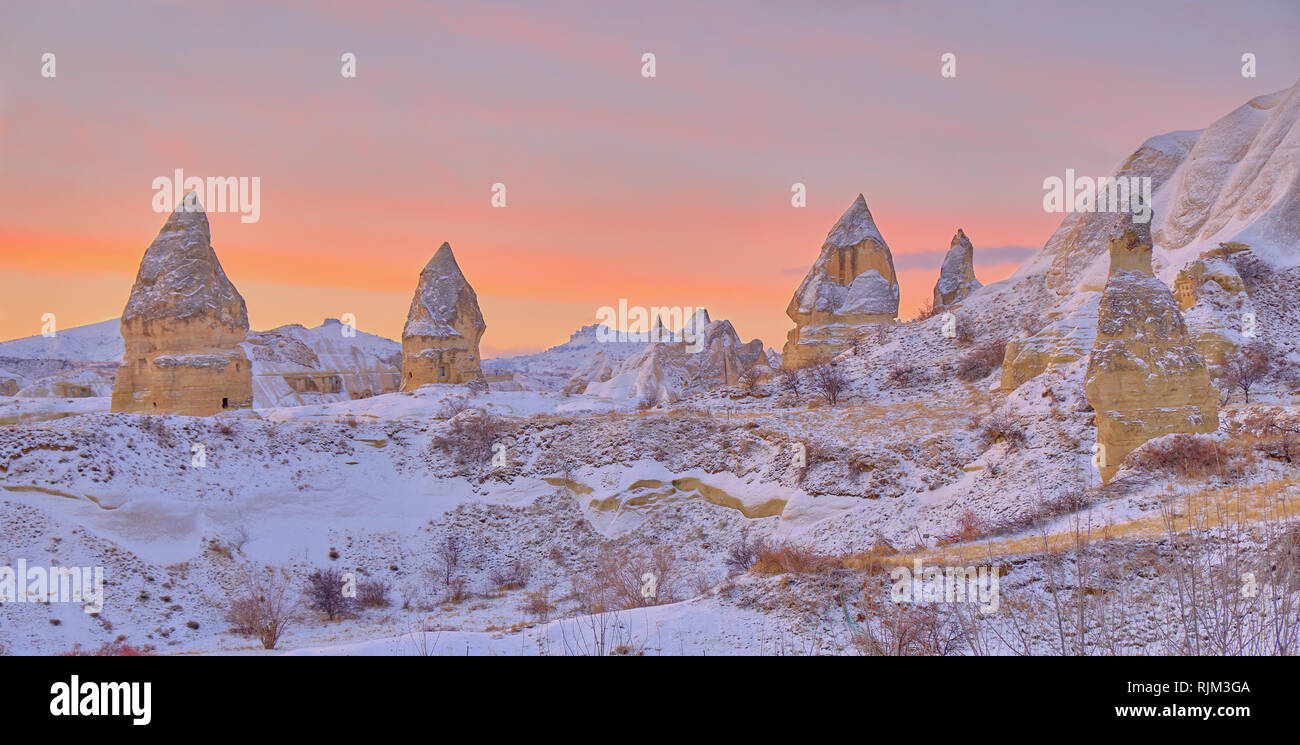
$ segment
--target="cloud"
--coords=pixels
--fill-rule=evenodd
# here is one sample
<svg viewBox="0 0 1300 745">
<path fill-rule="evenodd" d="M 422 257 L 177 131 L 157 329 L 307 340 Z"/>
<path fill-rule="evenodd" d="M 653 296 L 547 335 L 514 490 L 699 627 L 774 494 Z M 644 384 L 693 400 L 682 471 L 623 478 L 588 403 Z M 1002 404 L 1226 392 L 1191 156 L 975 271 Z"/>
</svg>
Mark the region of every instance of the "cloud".
<svg viewBox="0 0 1300 745">
<path fill-rule="evenodd" d="M 989 266 L 1007 263 L 1021 264 L 1028 258 L 1038 252 L 1039 248 L 1011 245 L 985 247 L 977 246 L 975 252 L 975 266 Z M 894 263 L 897 270 L 923 269 L 932 268 L 937 271 L 941 266 L 947 251 L 926 251 L 894 255 Z"/>
</svg>

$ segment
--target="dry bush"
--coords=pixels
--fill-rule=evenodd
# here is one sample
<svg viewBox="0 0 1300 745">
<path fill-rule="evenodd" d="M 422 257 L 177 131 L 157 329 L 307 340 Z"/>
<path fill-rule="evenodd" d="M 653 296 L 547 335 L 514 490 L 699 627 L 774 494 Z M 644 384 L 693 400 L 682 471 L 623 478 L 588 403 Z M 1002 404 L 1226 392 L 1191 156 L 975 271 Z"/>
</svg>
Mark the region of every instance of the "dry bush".
<svg viewBox="0 0 1300 745">
<path fill-rule="evenodd" d="M 978 346 L 959 358 L 955 366 L 956 375 L 961 380 L 968 382 L 973 382 L 981 380 L 988 376 L 992 371 L 1002 365 L 1006 350 L 1007 342 L 1003 340 L 998 340 Z"/>
<path fill-rule="evenodd" d="M 265 649 L 274 649 L 290 621 L 296 604 L 286 573 L 282 570 L 267 568 L 261 570 L 250 570 L 234 593 L 226 618 L 236 633 L 257 638 Z"/>
<path fill-rule="evenodd" d="M 447 430 L 431 435 L 429 450 L 451 455 L 457 465 L 466 465 L 476 472 L 481 473 L 489 466 L 494 455 L 493 445 L 507 435 L 507 427 L 503 420 L 485 411 L 477 409 L 467 409 L 451 418 Z"/>
<path fill-rule="evenodd" d="M 520 589 L 526 586 L 533 570 L 529 564 L 520 559 L 515 558 L 508 564 L 494 568 L 489 574 L 489 580 L 497 593 L 502 593 L 507 590 Z"/>
<path fill-rule="evenodd" d="M 741 390 L 748 395 L 753 395 L 757 386 L 761 379 L 762 375 L 760 370 L 756 366 L 746 369 L 739 377 L 739 385 Z"/>
<path fill-rule="evenodd" d="M 127 644 L 123 639 L 118 639 L 111 642 L 104 642 L 97 650 L 93 651 L 82 648 L 79 643 L 74 643 L 72 649 L 61 653 L 57 656 L 70 656 L 74 657 L 93 656 L 97 657 L 116 656 L 124 656 L 128 657 L 139 656 L 154 656 L 154 651 L 150 648 L 142 648 Z"/>
<path fill-rule="evenodd" d="M 525 601 L 520 608 L 537 622 L 546 622 L 555 608 L 549 597 L 551 586 L 548 584 L 525 594 Z"/>
<path fill-rule="evenodd" d="M 446 601 L 453 604 L 458 603 L 470 596 L 468 588 L 468 580 L 463 576 L 458 575 L 451 578 L 447 584 L 445 597 Z"/>
<path fill-rule="evenodd" d="M 751 568 L 753 572 L 760 574 L 800 574 L 815 573 L 834 568 L 836 562 L 830 557 L 819 555 L 807 548 L 792 542 L 787 541 L 778 543 L 767 543 L 759 547 L 755 561 Z"/>
<path fill-rule="evenodd" d="M 641 411 L 646 411 L 658 405 L 658 391 L 646 390 L 637 401 L 637 408 Z"/>
<path fill-rule="evenodd" d="M 808 381 L 813 392 L 829 405 L 834 406 L 847 393 L 849 385 L 849 379 L 840 366 L 833 362 L 826 362 L 807 368 L 806 372 Z"/>
<path fill-rule="evenodd" d="M 470 408 L 469 401 L 463 397 L 454 397 L 445 400 L 439 405 L 435 413 L 435 418 L 446 419 L 450 419 L 456 415 Z"/>
<path fill-rule="evenodd" d="M 1235 357 L 1225 362 L 1221 369 L 1217 382 L 1224 393 L 1224 403 L 1234 390 L 1241 390 L 1246 404 L 1250 403 L 1250 391 L 1264 381 L 1278 364 L 1282 356 L 1274 345 L 1261 341 L 1254 341 L 1244 346 Z"/>
<path fill-rule="evenodd" d="M 760 551 L 765 550 L 768 546 L 766 539 L 761 537 L 751 540 L 747 526 L 742 531 L 739 539 L 729 550 L 724 562 L 728 569 L 736 573 L 747 572 L 757 562 Z"/>
<path fill-rule="evenodd" d="M 933 300 L 926 300 L 917 310 L 915 315 L 911 318 L 909 322 L 921 322 L 934 317 L 940 313 L 942 309 L 936 309 L 933 305 Z"/>
<path fill-rule="evenodd" d="M 309 607 L 324 613 L 328 620 L 332 621 L 355 611 L 355 599 L 344 596 L 343 592 L 344 576 L 337 568 L 315 569 L 308 577 L 304 588 Z"/>
<path fill-rule="evenodd" d="M 971 345 L 975 342 L 974 328 L 969 322 L 958 315 L 955 330 L 955 340 L 958 345 L 964 347 Z"/>
<path fill-rule="evenodd" d="M 958 653 L 963 646 L 964 635 L 961 625 L 953 615 L 942 611 L 937 605 L 886 602 L 876 597 L 869 587 L 854 614 L 846 605 L 842 607 L 851 630 L 854 645 L 861 654 L 869 656 L 945 656 Z"/>
<path fill-rule="evenodd" d="M 367 608 L 388 607 L 390 603 L 388 595 L 392 585 L 387 581 L 382 579 L 366 577 L 358 580 L 357 587 L 357 600 L 360 605 Z"/>
<path fill-rule="evenodd" d="M 1300 457 L 1300 421 L 1288 419 L 1283 409 L 1276 407 L 1253 410 L 1245 414 L 1238 426 L 1233 428 L 1234 435 L 1247 435 L 1255 440 L 1254 447 L 1268 457 L 1288 463 L 1295 463 L 1295 458 Z"/>
<path fill-rule="evenodd" d="M 1175 602 L 1176 617 L 1163 626 L 1165 653 L 1181 655 L 1278 656 L 1296 654 L 1300 647 L 1300 566 L 1297 562 L 1297 526 L 1276 503 L 1264 520 L 1252 520 L 1221 501 L 1188 494 L 1181 503 L 1167 502 L 1160 505 L 1168 542 L 1175 547 L 1175 558 L 1164 565 L 1162 578 Z M 1205 516 L 1211 510 L 1226 517 L 1223 524 L 1213 526 Z M 1251 550 L 1261 536 L 1265 539 L 1262 551 Z"/>
<path fill-rule="evenodd" d="M 1005 412 L 995 412 L 980 419 L 977 423 L 980 438 L 988 444 L 1003 442 L 1007 444 L 1009 450 L 1015 450 L 1025 445 L 1027 441 L 1027 436 L 1023 427 Z"/>
<path fill-rule="evenodd" d="M 437 566 L 434 572 L 435 578 L 439 580 L 442 587 L 450 593 L 450 589 L 462 564 L 464 549 L 459 534 L 453 531 L 446 534 L 435 547 L 434 556 Z"/>
<path fill-rule="evenodd" d="M 1215 475 L 1232 478 L 1240 477 L 1250 463 L 1249 453 L 1236 445 L 1207 435 L 1175 434 L 1150 440 L 1129 454 L 1124 462 L 1138 472 L 1149 474 L 1178 475 L 1200 478 Z"/>
<path fill-rule="evenodd" d="M 590 572 L 572 578 L 573 596 L 581 613 L 588 614 L 607 612 L 674 602 L 677 598 L 680 580 L 675 551 L 670 545 L 659 545 L 652 547 L 638 546 L 620 550 L 608 545 L 602 547 Z"/>
<path fill-rule="evenodd" d="M 975 540 L 989 533 L 989 529 L 985 521 L 969 507 L 964 508 L 958 519 L 956 529 L 939 540 L 938 545 L 945 545 L 965 542 Z"/>
<path fill-rule="evenodd" d="M 886 376 L 886 382 L 897 387 L 915 387 L 927 384 L 931 381 L 927 365 L 903 363 L 892 368 Z"/>
<path fill-rule="evenodd" d="M 800 370 L 796 369 L 788 369 L 782 372 L 778 380 L 778 386 L 781 392 L 793 396 L 797 396 L 800 391 Z"/>
</svg>

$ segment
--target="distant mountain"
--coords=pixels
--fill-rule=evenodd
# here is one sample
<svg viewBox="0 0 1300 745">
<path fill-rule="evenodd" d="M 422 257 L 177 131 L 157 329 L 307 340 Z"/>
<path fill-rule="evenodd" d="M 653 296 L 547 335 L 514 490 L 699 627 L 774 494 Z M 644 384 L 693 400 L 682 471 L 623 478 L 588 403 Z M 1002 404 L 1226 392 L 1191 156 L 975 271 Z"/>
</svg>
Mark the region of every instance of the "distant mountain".
<svg viewBox="0 0 1300 745">
<path fill-rule="evenodd" d="M 28 359 L 56 359 L 78 362 L 120 362 L 125 347 L 120 332 L 120 320 L 116 318 L 92 324 L 58 330 L 53 339 L 37 335 L 0 343 L 0 357 L 8 357 Z"/>
<path fill-rule="evenodd" d="M 483 367 L 486 375 L 513 374 L 524 388 L 547 390 L 561 390 L 574 374 L 589 368 L 601 353 L 609 362 L 618 363 L 641 351 L 646 345 L 645 340 L 621 341 L 598 341 L 614 335 L 614 331 L 600 324 L 590 324 L 572 333 L 569 341 L 538 353 L 483 360 Z"/>
<path fill-rule="evenodd" d="M 397 391 L 401 373 L 401 345 L 389 339 L 344 327 L 338 319 L 326 319 L 320 326 L 310 329 L 296 323 L 261 332 L 250 332 L 242 346 L 252 362 L 254 407 L 292 406 L 350 400 Z"/>
</svg>

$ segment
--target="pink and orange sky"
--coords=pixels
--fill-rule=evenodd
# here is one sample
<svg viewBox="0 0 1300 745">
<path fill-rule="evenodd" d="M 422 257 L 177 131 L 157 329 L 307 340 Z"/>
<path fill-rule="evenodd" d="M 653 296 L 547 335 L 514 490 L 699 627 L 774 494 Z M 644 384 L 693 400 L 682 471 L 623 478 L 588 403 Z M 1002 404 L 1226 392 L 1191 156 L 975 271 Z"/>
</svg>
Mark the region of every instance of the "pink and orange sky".
<svg viewBox="0 0 1300 745">
<path fill-rule="evenodd" d="M 258 329 L 354 314 L 361 329 L 398 339 L 419 271 L 441 242 L 450 241 L 486 316 L 485 357 L 559 344 L 605 305 L 691 305 L 733 321 L 741 335 L 780 348 L 790 324 L 783 311 L 830 227 L 861 191 L 899 264 L 905 316 L 930 295 L 944 251 L 958 226 L 975 242 L 978 275 L 985 283 L 1005 277 L 1050 235 L 1062 217 L 1042 211 L 1043 179 L 1072 168 L 1081 174 L 1106 175 L 1150 135 L 1207 125 L 1254 96 L 1288 87 L 1300 73 L 1300 4 L 1279 2 L 922 3 L 772 2 L 670 3 L 7 3 L 0 26 L 0 340 L 40 333 L 43 313 L 55 313 L 61 329 L 116 317 L 125 304 L 141 256 L 167 216 L 152 211 L 153 180 L 182 167 L 188 176 L 260 176 L 261 221 L 244 225 L 237 214 L 210 214 L 214 247 Z M 957 54 L 957 78 L 939 75 L 944 52 Z M 794 182 L 807 184 L 807 208 L 789 204 Z M 490 206 L 492 184 L 506 184 L 507 208 Z M 645 52 L 656 54 L 657 78 L 640 76 Z M 357 77 L 340 75 L 344 52 L 356 54 Z M 56 78 L 42 77 L 42 53 L 56 54 Z M 1257 78 L 1243 78 L 1241 56 L 1256 54 Z"/>
</svg>

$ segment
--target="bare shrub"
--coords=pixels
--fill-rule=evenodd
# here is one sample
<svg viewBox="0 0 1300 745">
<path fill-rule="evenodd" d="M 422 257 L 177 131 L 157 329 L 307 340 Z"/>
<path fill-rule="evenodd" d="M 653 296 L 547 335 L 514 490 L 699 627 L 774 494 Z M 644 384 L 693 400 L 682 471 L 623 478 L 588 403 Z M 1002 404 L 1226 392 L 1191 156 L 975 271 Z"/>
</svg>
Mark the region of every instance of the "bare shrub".
<svg viewBox="0 0 1300 745">
<path fill-rule="evenodd" d="M 778 386 L 782 393 L 797 396 L 800 392 L 800 370 L 791 368 L 782 372 L 778 380 Z"/>
<path fill-rule="evenodd" d="M 1009 450 L 1016 450 L 1025 445 L 1027 441 L 1027 436 L 1023 427 L 1005 412 L 996 412 L 984 417 L 978 422 L 979 435 L 983 441 L 990 444 L 998 442 L 1005 442 Z"/>
<path fill-rule="evenodd" d="M 747 369 L 739 377 L 739 384 L 741 391 L 748 395 L 753 395 L 757 386 L 761 379 L 761 372 L 756 365 Z"/>
<path fill-rule="evenodd" d="M 796 574 L 815 573 L 834 567 L 834 560 L 817 554 L 805 547 L 791 541 L 766 544 L 758 548 L 756 559 L 750 571 L 760 574 Z"/>
<path fill-rule="evenodd" d="M 494 568 L 489 574 L 489 580 L 498 593 L 513 589 L 521 589 L 526 586 L 531 575 L 532 569 L 530 565 L 519 558 L 515 558 L 506 565 Z"/>
<path fill-rule="evenodd" d="M 960 543 L 974 540 L 986 535 L 989 531 L 988 527 L 984 520 L 976 513 L 968 507 L 963 509 L 958 519 L 956 529 L 939 541 L 939 545 Z"/>
<path fill-rule="evenodd" d="M 919 322 L 927 320 L 934 317 L 940 313 L 941 309 L 935 308 L 932 300 L 926 300 L 917 310 L 915 315 L 911 318 L 909 322 Z"/>
<path fill-rule="evenodd" d="M 400 585 L 399 590 L 402 602 L 401 608 L 404 610 L 411 610 L 413 602 L 419 594 L 419 584 L 412 580 L 407 580 Z"/>
<path fill-rule="evenodd" d="M 602 546 L 591 572 L 573 577 L 573 594 L 582 613 L 587 614 L 622 610 L 673 602 L 677 599 L 679 579 L 675 550 L 669 545 L 622 547 Z"/>
<path fill-rule="evenodd" d="M 390 603 L 388 595 L 392 585 L 384 579 L 366 577 L 357 581 L 357 600 L 360 605 L 367 608 L 388 607 Z"/>
<path fill-rule="evenodd" d="M 886 377 L 886 382 L 895 387 L 916 387 L 929 383 L 929 376 L 927 367 L 920 364 L 901 363 L 890 370 Z"/>
<path fill-rule="evenodd" d="M 985 378 L 995 369 L 1002 365 L 1006 350 L 1007 342 L 1003 340 L 998 340 L 978 346 L 958 359 L 955 368 L 956 375 L 961 380 L 968 382 L 974 382 Z"/>
<path fill-rule="evenodd" d="M 1230 396 L 1232 390 L 1241 390 L 1245 403 L 1250 403 L 1250 394 L 1252 389 L 1265 380 L 1274 368 L 1277 361 L 1280 356 L 1276 348 L 1266 342 L 1256 341 L 1244 346 L 1237 355 L 1223 364 L 1219 382 L 1222 389 Z"/>
<path fill-rule="evenodd" d="M 546 622 L 555 608 L 549 597 L 551 586 L 547 584 L 535 590 L 526 593 L 524 602 L 521 608 L 537 622 Z"/>
<path fill-rule="evenodd" d="M 257 638 L 266 650 L 273 649 L 289 624 L 296 604 L 288 579 L 284 571 L 268 568 L 261 570 L 250 570 L 235 591 L 226 618 L 236 633 Z"/>
<path fill-rule="evenodd" d="M 741 533 L 739 540 L 730 548 L 724 562 L 728 569 L 736 573 L 742 573 L 748 571 L 758 560 L 759 552 L 768 547 L 765 539 L 761 537 L 750 539 L 749 531 L 746 527 Z"/>
<path fill-rule="evenodd" d="M 646 390 L 640 397 L 637 402 L 637 406 L 638 410 L 645 411 L 655 407 L 658 403 L 658 395 L 657 391 L 651 390 Z"/>
<path fill-rule="evenodd" d="M 843 610 L 852 632 L 853 643 L 862 654 L 872 656 L 943 656 L 959 653 L 964 635 L 958 620 L 935 605 L 884 602 L 869 587 L 855 613 L 844 603 Z"/>
<path fill-rule="evenodd" d="M 1276 407 L 1249 411 L 1243 418 L 1239 426 L 1234 429 L 1235 433 L 1244 434 L 1256 439 L 1255 448 L 1270 457 L 1292 464 L 1300 454 L 1300 420 L 1292 420 L 1287 418 L 1283 409 Z"/>
<path fill-rule="evenodd" d="M 440 579 L 444 588 L 450 587 L 452 581 L 461 565 L 464 551 L 460 537 L 457 532 L 453 531 L 446 534 L 436 546 L 434 552 L 434 557 L 437 563 L 436 574 Z"/>
<path fill-rule="evenodd" d="M 324 613 L 328 619 L 332 621 L 355 610 L 355 599 L 344 596 L 343 592 L 344 576 L 337 568 L 315 569 L 306 582 L 305 593 L 310 607 Z"/>
<path fill-rule="evenodd" d="M 133 657 L 138 656 L 154 656 L 154 651 L 147 647 L 138 647 L 126 643 L 122 638 L 109 642 L 104 642 L 93 652 L 81 647 L 80 643 L 74 643 L 73 648 L 58 655 L 75 657 L 92 656 L 98 657 L 115 656 Z"/>
<path fill-rule="evenodd" d="M 808 379 L 814 393 L 831 406 L 836 405 L 847 392 L 850 380 L 838 364 L 833 362 L 827 362 L 807 368 Z"/>
<path fill-rule="evenodd" d="M 435 418 L 446 419 L 450 419 L 456 415 L 470 408 L 470 404 L 467 398 L 458 396 L 444 400 L 438 407 L 435 413 Z"/>
<path fill-rule="evenodd" d="M 500 418 L 480 409 L 467 409 L 450 418 L 448 429 L 430 436 L 430 450 L 450 454 L 458 465 L 466 465 L 476 472 L 481 473 L 487 468 L 495 454 L 493 446 L 505 436 L 507 431 L 506 425 Z"/>
<path fill-rule="evenodd" d="M 1150 474 L 1172 474 L 1195 477 L 1204 477 L 1212 475 L 1241 476 L 1246 464 L 1240 451 L 1228 443 L 1207 435 L 1174 434 L 1149 441 L 1129 454 L 1125 462 L 1137 471 Z"/>
<path fill-rule="evenodd" d="M 460 602 L 469 596 L 468 585 L 468 581 L 464 576 L 458 575 L 451 578 L 447 583 L 446 596 L 446 601 L 454 604 Z"/>
</svg>

